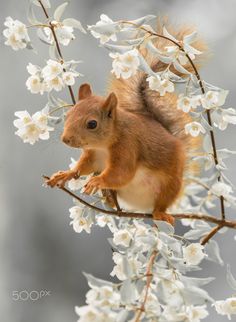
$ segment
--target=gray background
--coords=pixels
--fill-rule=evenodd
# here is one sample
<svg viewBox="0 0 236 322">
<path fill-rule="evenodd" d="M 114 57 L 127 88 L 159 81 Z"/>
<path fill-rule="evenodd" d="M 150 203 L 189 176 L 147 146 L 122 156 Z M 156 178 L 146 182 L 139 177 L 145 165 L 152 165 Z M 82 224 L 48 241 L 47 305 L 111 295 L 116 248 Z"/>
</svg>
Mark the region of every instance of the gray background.
<svg viewBox="0 0 236 322">
<path fill-rule="evenodd" d="M 46 96 L 32 95 L 26 90 L 25 83 L 27 76 L 26 65 L 30 62 L 43 66 L 47 55 L 47 48 L 33 37 L 32 30 L 31 35 L 40 54 L 36 55 L 28 50 L 16 52 L 5 46 L 1 36 L 0 79 L 1 98 L 0 137 L 0 249 L 1 253 L 0 280 L 1 322 L 49 322 L 76 321 L 74 306 L 83 304 L 87 285 L 81 271 L 86 271 L 102 278 L 109 278 L 109 274 L 112 269 L 111 250 L 106 239 L 110 235 L 105 229 L 93 228 L 91 234 L 76 234 L 69 225 L 68 209 L 73 201 L 61 192 L 43 188 L 41 174 L 51 174 L 57 170 L 67 168 L 71 156 L 77 157 L 79 153 L 68 148 L 60 143 L 60 130 L 56 131 L 50 141 L 39 143 L 33 146 L 23 144 L 19 138 L 15 136 L 13 127 L 14 111 L 27 109 L 33 112 L 42 108 L 46 102 Z M 235 108 L 235 65 L 236 43 L 236 4 L 235 0 L 176 1 L 172 0 L 130 0 L 126 1 L 92 0 L 72 0 L 65 16 L 79 19 L 85 25 L 97 22 L 101 13 L 105 13 L 113 19 L 123 18 L 132 19 L 148 14 L 162 14 L 170 16 L 174 22 L 187 22 L 194 23 L 207 40 L 214 55 L 202 72 L 203 76 L 210 82 L 227 89 L 232 90 L 226 104 Z M 77 40 L 68 48 L 62 48 L 66 59 L 81 59 L 85 62 L 79 69 L 85 76 L 82 81 L 91 82 L 95 90 L 101 94 L 105 91 L 106 78 L 110 69 L 110 61 L 105 50 L 98 47 L 98 42 L 91 36 L 77 33 Z M 217 276 L 217 281 L 207 288 L 215 298 L 220 299 L 231 295 L 231 291 L 226 284 L 225 268 L 206 262 L 204 275 Z M 26 22 L 25 14 L 28 1 L 1 1 L 0 22 L 2 26 L 5 17 L 9 15 L 22 21 Z M 234 231 L 217 237 L 222 246 L 222 255 L 225 261 L 232 263 L 232 270 L 236 275 L 236 269 Z M 26 290 L 46 290 L 51 291 L 51 296 L 35 301 L 13 301 L 11 292 Z M 217 143 L 219 147 L 235 148 L 235 129 L 231 126 L 225 133 L 217 133 Z M 236 182 L 235 158 L 228 161 L 229 169 L 228 173 L 234 183 Z M 227 319 L 214 313 L 205 321 L 227 321 Z M 51 1 L 54 6 L 60 1 Z M 228 214 L 234 215 L 233 211 L 228 210 Z M 66 92 L 64 98 L 70 100 Z"/>
</svg>

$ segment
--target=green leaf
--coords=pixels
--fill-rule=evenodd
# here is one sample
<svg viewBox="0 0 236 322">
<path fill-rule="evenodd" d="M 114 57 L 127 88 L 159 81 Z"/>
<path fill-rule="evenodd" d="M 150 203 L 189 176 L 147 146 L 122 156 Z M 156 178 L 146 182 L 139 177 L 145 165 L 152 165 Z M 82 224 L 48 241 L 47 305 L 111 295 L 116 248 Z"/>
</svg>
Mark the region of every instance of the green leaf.
<svg viewBox="0 0 236 322">
<path fill-rule="evenodd" d="M 113 52 L 121 53 L 122 54 L 128 51 L 133 49 L 133 46 L 125 46 L 113 45 L 106 43 L 102 45 L 104 46 L 102 47 L 104 47 Z"/>
<path fill-rule="evenodd" d="M 27 13 L 27 18 L 30 24 L 34 25 L 35 24 L 39 24 L 42 23 L 38 21 L 35 15 L 34 10 L 32 3 L 31 1 L 29 4 L 29 5 Z"/>
<path fill-rule="evenodd" d="M 205 251 L 208 256 L 208 257 L 205 258 L 207 259 L 214 262 L 219 263 L 222 267 L 224 264 L 224 263 L 220 255 L 220 250 L 218 244 L 215 240 L 210 240 L 206 245 L 205 247 Z"/>
<path fill-rule="evenodd" d="M 158 227 L 158 229 L 162 232 L 166 233 L 168 235 L 173 235 L 174 233 L 174 227 L 170 224 L 164 221 L 159 221 L 161 220 L 155 221 L 154 219 L 154 221 Z"/>
<path fill-rule="evenodd" d="M 130 279 L 128 279 L 123 282 L 123 283 L 120 290 L 121 299 L 121 303 L 125 304 L 129 304 L 134 302 L 138 297 L 139 295 L 136 288 L 134 283 L 132 283 Z"/>
<path fill-rule="evenodd" d="M 188 287 L 190 288 L 183 288 L 182 291 L 183 294 L 187 305 L 202 305 L 207 303 L 205 302 L 213 302 L 214 300 L 210 297 L 206 291 L 200 288 L 193 286 Z"/>
<path fill-rule="evenodd" d="M 139 52 L 140 65 L 140 69 L 142 70 L 149 75 L 154 75 L 155 77 L 155 74 L 150 67 L 142 55 Z"/>
<path fill-rule="evenodd" d="M 153 41 L 149 41 L 146 45 L 146 47 L 150 52 L 158 57 L 160 61 L 165 62 L 163 63 L 168 64 L 172 62 L 173 62 L 173 57 L 170 57 L 163 55 L 163 53 L 157 48 L 155 46 L 152 42 Z"/>
<path fill-rule="evenodd" d="M 236 280 L 232 274 L 231 271 L 230 265 L 228 263 L 227 268 L 227 274 L 226 278 L 227 276 L 227 281 L 229 285 L 232 289 L 236 291 Z"/>
<path fill-rule="evenodd" d="M 118 313 L 116 318 L 116 322 L 126 322 L 129 315 L 129 311 L 123 309 L 123 310 Z"/>
<path fill-rule="evenodd" d="M 56 21 L 60 21 L 61 17 L 63 14 L 68 4 L 68 2 L 66 2 L 57 7 L 54 13 L 54 18 Z"/>
<path fill-rule="evenodd" d="M 192 285 L 190 286 L 195 286 L 200 287 L 208 284 L 214 280 L 215 280 L 215 277 L 201 278 L 189 277 L 181 275 L 180 278 L 181 281 L 185 284 L 189 286 Z"/>
<path fill-rule="evenodd" d="M 83 272 L 83 274 L 86 278 L 90 287 L 96 287 L 109 286 L 113 288 L 114 286 L 115 285 L 111 282 L 97 278 L 90 274 Z"/>
<path fill-rule="evenodd" d="M 195 41 L 197 36 L 197 32 L 195 30 L 194 32 L 188 35 L 184 36 L 183 41 L 184 43 L 189 44 L 190 44 Z"/>
<path fill-rule="evenodd" d="M 219 157 L 223 159 L 223 158 L 227 158 L 231 155 L 235 155 L 236 153 L 236 151 L 229 150 L 225 148 L 223 149 L 218 149 L 217 152 Z"/>
<path fill-rule="evenodd" d="M 51 8 L 51 5 L 49 0 L 41 0 L 42 3 L 45 8 Z M 42 6 L 41 5 L 38 0 L 31 0 L 32 2 L 33 3 L 38 6 Z"/>
<path fill-rule="evenodd" d="M 60 60 L 60 57 L 55 43 L 54 43 L 50 46 L 49 47 L 49 57 L 54 60 Z"/>
<path fill-rule="evenodd" d="M 191 240 L 196 240 L 210 232 L 211 228 L 203 227 L 200 229 L 192 229 L 187 232 L 184 234 L 184 238 Z"/>
<path fill-rule="evenodd" d="M 68 19 L 64 19 L 62 23 L 63 23 L 63 25 L 70 27 L 76 28 L 80 30 L 81 32 L 85 34 L 87 33 L 85 29 L 83 27 L 80 21 L 76 19 L 72 18 L 66 18 Z"/>
<path fill-rule="evenodd" d="M 191 73 L 187 70 L 186 70 L 177 60 L 173 62 L 173 64 L 176 70 L 180 72 L 181 73 L 190 75 Z"/>
<path fill-rule="evenodd" d="M 146 16 L 139 18 L 135 20 L 129 21 L 135 24 L 137 26 L 142 26 L 142 25 L 147 23 L 149 21 L 157 17 L 154 15 L 146 15 Z"/>
<path fill-rule="evenodd" d="M 168 32 L 165 26 L 163 26 L 163 35 L 168 38 L 172 40 L 173 41 L 178 42 L 176 43 L 180 42 L 173 36 Z"/>
<path fill-rule="evenodd" d="M 131 39 L 124 40 L 121 42 L 129 45 L 136 46 L 137 46 L 141 44 L 143 42 L 144 38 L 145 37 L 139 37 L 141 38 Z"/>
<path fill-rule="evenodd" d="M 51 45 L 51 43 L 49 42 L 47 37 L 41 28 L 39 29 L 37 29 L 37 34 L 39 38 L 44 44 Z"/>
</svg>

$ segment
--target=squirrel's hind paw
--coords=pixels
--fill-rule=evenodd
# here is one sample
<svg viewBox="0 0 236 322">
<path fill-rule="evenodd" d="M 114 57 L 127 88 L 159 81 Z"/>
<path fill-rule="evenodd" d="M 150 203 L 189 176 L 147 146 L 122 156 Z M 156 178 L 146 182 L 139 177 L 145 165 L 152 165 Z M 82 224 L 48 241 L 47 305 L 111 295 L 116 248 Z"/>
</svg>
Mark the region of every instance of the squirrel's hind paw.
<svg viewBox="0 0 236 322">
<path fill-rule="evenodd" d="M 175 221 L 174 217 L 169 214 L 167 214 L 162 212 L 154 211 L 153 214 L 153 219 L 156 220 L 165 221 L 172 225 L 173 227 L 175 223 Z"/>
</svg>

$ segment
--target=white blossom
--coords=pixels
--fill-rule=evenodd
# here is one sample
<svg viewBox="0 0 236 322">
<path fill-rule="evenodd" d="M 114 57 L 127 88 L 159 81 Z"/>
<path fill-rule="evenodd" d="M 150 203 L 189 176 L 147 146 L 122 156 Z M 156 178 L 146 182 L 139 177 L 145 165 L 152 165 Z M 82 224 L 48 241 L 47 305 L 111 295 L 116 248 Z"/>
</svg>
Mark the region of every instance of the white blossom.
<svg viewBox="0 0 236 322">
<path fill-rule="evenodd" d="M 118 230 L 118 231 L 114 233 L 114 236 L 113 241 L 115 245 L 121 245 L 127 247 L 130 245 L 130 241 L 132 240 L 132 235 L 128 230 L 124 229 L 125 230 Z"/>
<path fill-rule="evenodd" d="M 37 75 L 33 75 L 29 77 L 26 82 L 26 86 L 29 91 L 34 94 L 41 93 L 39 94 L 43 94 L 44 90 L 43 89 L 43 83 L 41 81 L 40 77 Z"/>
<path fill-rule="evenodd" d="M 204 246 L 199 243 L 193 243 L 188 246 L 183 248 L 183 255 L 184 259 L 188 266 L 189 265 L 198 265 L 202 261 L 205 256 L 204 251 L 203 253 Z"/>
<path fill-rule="evenodd" d="M 196 137 L 201 133 L 206 133 L 206 131 L 202 125 L 198 122 L 194 121 L 194 122 L 189 123 L 185 125 L 185 132 L 186 134 L 190 134 L 191 136 Z"/>
<path fill-rule="evenodd" d="M 110 53 L 109 55 L 112 59 L 113 57 L 112 67 L 113 67 L 112 71 L 115 75 L 118 78 L 123 77 L 121 78 L 127 79 L 132 76 L 135 75 L 140 64 L 139 56 L 138 58 L 139 53 L 136 48 L 132 50 L 128 51 L 123 54 L 117 53 Z"/>
<path fill-rule="evenodd" d="M 228 319 L 231 320 L 231 315 L 235 315 L 236 313 L 236 297 L 230 297 L 232 298 L 228 298 L 225 300 L 221 301 L 217 301 L 212 305 L 214 305 L 216 310 L 218 314 L 223 315 L 227 315 Z"/>
<path fill-rule="evenodd" d="M 84 207 L 82 207 L 78 205 L 75 206 L 70 208 L 69 210 L 70 214 L 70 218 L 74 220 L 80 219 L 82 216 L 84 211 Z"/>
<path fill-rule="evenodd" d="M 63 71 L 63 65 L 55 60 L 50 59 L 47 61 L 47 65 L 42 69 L 42 75 L 45 80 L 50 80 L 54 79 L 60 75 Z"/>
<path fill-rule="evenodd" d="M 113 260 L 116 265 L 114 267 L 111 273 L 109 274 L 112 276 L 118 276 L 116 277 L 120 280 L 125 280 L 126 278 L 126 276 L 124 272 L 123 261 L 122 255 L 117 252 L 113 252 Z"/>
<path fill-rule="evenodd" d="M 77 205 L 69 209 L 70 214 L 70 218 L 72 218 L 72 220 L 70 223 L 75 231 L 75 232 L 79 233 L 83 231 L 83 230 L 90 234 L 91 230 L 91 227 L 93 223 L 93 222 L 90 216 L 89 215 L 85 217 L 83 216 L 84 210 L 84 209 Z"/>
<path fill-rule="evenodd" d="M 185 94 L 180 94 L 177 101 L 177 108 L 181 110 L 186 113 L 187 113 L 192 109 L 196 109 L 197 107 L 200 103 L 199 98 L 199 96 L 194 96 L 190 97 L 183 95 Z"/>
<path fill-rule="evenodd" d="M 117 252 L 114 252 L 113 255 L 113 260 L 116 265 L 114 267 L 111 273 L 109 274 L 112 276 L 117 276 L 118 279 L 122 281 L 126 279 L 127 277 L 125 272 L 124 261 L 124 256 Z M 129 272 L 131 276 L 136 276 L 138 273 L 142 265 L 140 261 L 135 257 L 133 257 L 128 259 L 129 268 Z"/>
<path fill-rule="evenodd" d="M 69 67 L 69 62 L 62 64 L 61 63 L 51 59 L 49 59 L 46 64 L 44 68 L 39 67 L 30 63 L 28 64 L 27 69 L 31 76 L 27 79 L 26 84 L 27 88 L 34 94 L 38 93 L 42 94 L 45 92 L 49 92 L 53 90 L 57 91 L 61 91 L 65 86 L 71 86 L 75 84 L 75 78 L 81 75 L 77 72 L 73 70 Z M 64 68 L 68 67 L 68 68 L 67 72 Z"/>
<path fill-rule="evenodd" d="M 55 32 L 59 43 L 65 46 L 69 45 L 70 41 L 75 39 L 75 37 L 73 33 L 74 30 L 73 27 L 67 26 L 64 25 L 63 22 L 52 21 L 53 27 L 54 25 L 54 30 Z M 48 42 L 51 44 L 53 44 L 54 40 L 54 38 L 51 28 L 46 27 L 45 26 L 44 31 L 47 37 Z"/>
<path fill-rule="evenodd" d="M 119 307 L 120 301 L 120 294 L 114 290 L 111 286 L 106 285 L 98 288 L 93 286 L 92 289 L 89 290 L 86 295 L 86 303 L 100 307 L 111 307 L 114 309 Z"/>
<path fill-rule="evenodd" d="M 219 197 L 222 196 L 226 198 L 230 195 L 233 191 L 231 186 L 225 183 L 221 182 L 215 182 L 211 187 L 209 193 L 212 193 Z"/>
<path fill-rule="evenodd" d="M 100 214 L 96 216 L 96 222 L 99 227 L 105 227 L 107 225 L 112 233 L 113 232 L 115 231 L 114 224 L 114 218 L 113 218 L 110 216 Z"/>
<path fill-rule="evenodd" d="M 166 306 L 163 312 L 163 317 L 166 319 L 163 321 L 174 322 L 179 322 L 186 321 L 187 319 L 187 313 L 182 311 L 183 310 L 178 311 L 174 308 L 170 306 Z"/>
<path fill-rule="evenodd" d="M 212 119 L 214 126 L 218 127 L 219 129 L 223 131 L 224 130 L 227 128 L 228 124 L 232 124 L 236 125 L 236 110 L 232 108 L 227 108 L 229 109 L 218 109 L 213 111 L 211 115 L 212 115 Z"/>
<path fill-rule="evenodd" d="M 115 32 L 112 30 L 110 31 L 109 29 L 104 31 L 105 32 L 98 32 L 96 29 L 96 27 L 108 26 L 114 23 L 112 19 L 110 19 L 107 15 L 103 14 L 100 17 L 100 21 L 97 22 L 95 26 L 88 26 L 88 28 L 91 32 L 92 35 L 96 38 L 100 39 L 100 43 L 103 44 L 104 44 L 110 40 L 115 41 L 117 41 L 117 37 Z"/>
<path fill-rule="evenodd" d="M 187 57 L 185 53 L 187 53 L 191 60 L 194 60 L 196 56 L 202 54 L 202 52 L 201 52 L 190 45 L 191 42 L 189 42 L 187 41 L 187 37 L 184 37 L 183 42 L 184 53 L 177 45 L 170 46 L 166 46 L 165 48 L 167 55 L 173 58 L 173 60 L 176 59 L 178 60 L 180 64 L 185 65 L 188 63 L 189 63 L 189 59 Z"/>
<path fill-rule="evenodd" d="M 228 91 L 224 90 L 218 91 L 214 91 L 210 90 L 201 96 L 201 101 L 203 108 L 208 109 L 210 109 L 218 107 L 224 105 L 227 95 L 228 95 Z"/>
<path fill-rule="evenodd" d="M 163 279 L 161 282 L 163 290 L 163 291 L 166 301 L 168 301 L 168 305 L 169 305 L 173 307 L 181 307 L 181 306 L 183 303 L 183 298 L 181 292 L 181 291 L 184 287 L 183 283 L 181 281 L 175 280 Z"/>
<path fill-rule="evenodd" d="M 49 89 L 50 92 L 53 89 L 58 92 L 62 90 L 62 89 L 65 85 L 61 77 L 57 76 L 55 78 L 51 79 L 50 78 L 47 82 L 47 85 Z"/>
<path fill-rule="evenodd" d="M 107 313 L 100 310 L 91 305 L 88 306 L 76 307 L 75 306 L 75 311 L 79 316 L 80 317 L 78 321 L 76 322 L 105 322 L 103 321 L 110 322 L 115 322 L 116 320 L 116 314 L 110 311 Z"/>
<path fill-rule="evenodd" d="M 3 31 L 3 34 L 6 38 L 5 44 L 12 47 L 12 49 L 18 51 L 16 50 L 22 49 L 27 47 L 28 43 L 30 43 L 30 39 L 28 33 L 26 25 L 21 22 L 17 20 L 13 20 L 11 17 L 7 17 L 5 22 L 4 25 L 8 28 Z"/>
<path fill-rule="evenodd" d="M 208 313 L 205 305 L 201 306 L 196 306 L 190 305 L 192 306 L 185 306 L 187 307 L 182 306 L 180 310 L 177 309 L 172 307 L 167 306 L 164 310 L 163 314 L 166 320 L 166 321 L 171 322 L 183 322 L 181 321 L 190 322 L 199 322 L 203 319 L 205 319 L 208 315 Z"/>
<path fill-rule="evenodd" d="M 48 140 L 49 138 L 49 132 L 54 130 L 52 127 L 48 126 L 48 118 L 49 120 L 48 112 L 48 108 L 46 108 L 41 111 L 37 112 L 31 116 L 30 115 L 27 111 L 19 111 L 14 114 L 19 118 L 14 121 L 15 128 L 16 126 L 18 130 L 14 133 L 17 135 L 22 138 L 23 142 L 33 144 L 40 139 L 44 140 Z"/>
<path fill-rule="evenodd" d="M 195 220 L 191 219 L 181 219 L 181 222 L 183 226 L 191 226 L 189 227 L 194 228 L 194 224 Z"/>
<path fill-rule="evenodd" d="M 161 315 L 161 306 L 158 300 L 157 296 L 152 293 L 149 292 L 147 296 L 145 305 L 146 315 L 147 319 L 148 318 L 150 313 L 150 316 L 153 316 L 154 313 L 156 317 L 157 317 Z M 144 300 L 145 294 L 144 292 L 141 297 L 142 300 Z"/>
<path fill-rule="evenodd" d="M 189 322 L 200 322 L 200 320 L 205 319 L 209 314 L 207 310 L 205 305 L 201 306 L 195 306 L 191 305 L 186 308 L 186 312 L 189 320 Z"/>
<path fill-rule="evenodd" d="M 77 73 L 71 72 L 65 72 L 62 74 L 62 78 L 65 85 L 69 86 L 73 86 L 75 83 L 75 77 L 79 76 L 78 75 Z"/>
<path fill-rule="evenodd" d="M 163 79 L 157 74 L 154 76 L 149 76 L 147 79 L 147 80 L 149 84 L 150 89 L 153 90 L 158 91 L 160 94 L 160 96 L 163 96 L 167 93 L 165 92 L 170 92 L 170 93 L 174 91 L 174 85 L 170 80 L 165 78 Z"/>
</svg>

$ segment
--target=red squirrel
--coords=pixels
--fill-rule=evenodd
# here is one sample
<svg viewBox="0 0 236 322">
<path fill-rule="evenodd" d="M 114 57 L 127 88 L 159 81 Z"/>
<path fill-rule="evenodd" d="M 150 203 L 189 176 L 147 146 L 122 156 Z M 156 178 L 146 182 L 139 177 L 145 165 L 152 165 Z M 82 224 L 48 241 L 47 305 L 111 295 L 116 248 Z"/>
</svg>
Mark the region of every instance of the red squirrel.
<svg viewBox="0 0 236 322">
<path fill-rule="evenodd" d="M 177 109 L 177 95 L 170 92 L 161 97 L 158 92 L 149 89 L 147 81 L 147 74 L 140 71 L 128 79 L 115 79 L 111 80 L 110 93 L 106 98 L 93 94 L 89 84 L 82 84 L 79 89 L 78 102 L 67 113 L 62 136 L 62 141 L 69 146 L 75 148 L 82 148 L 83 152 L 74 169 L 65 171 L 61 171 L 53 175 L 46 183 L 52 187 L 58 184 L 64 186 L 67 181 L 80 176 L 96 173 L 89 181 L 84 188 L 84 193 L 89 194 L 93 193 L 100 189 L 110 189 L 116 192 L 119 203 L 122 209 L 144 212 L 152 212 L 154 220 L 165 220 L 173 225 L 175 219 L 165 211 L 176 201 L 182 189 L 183 183 L 183 174 L 189 159 L 189 151 L 196 148 L 196 138 L 186 135 L 184 129 L 185 124 L 191 121 L 190 116 Z M 151 56 L 145 49 L 141 51 L 154 71 L 164 70 L 166 65 Z M 163 48 L 171 43 L 161 40 L 155 45 Z M 177 33 L 180 38 L 189 31 L 185 31 Z M 185 69 L 191 70 L 191 66 L 186 64 Z"/>
</svg>

